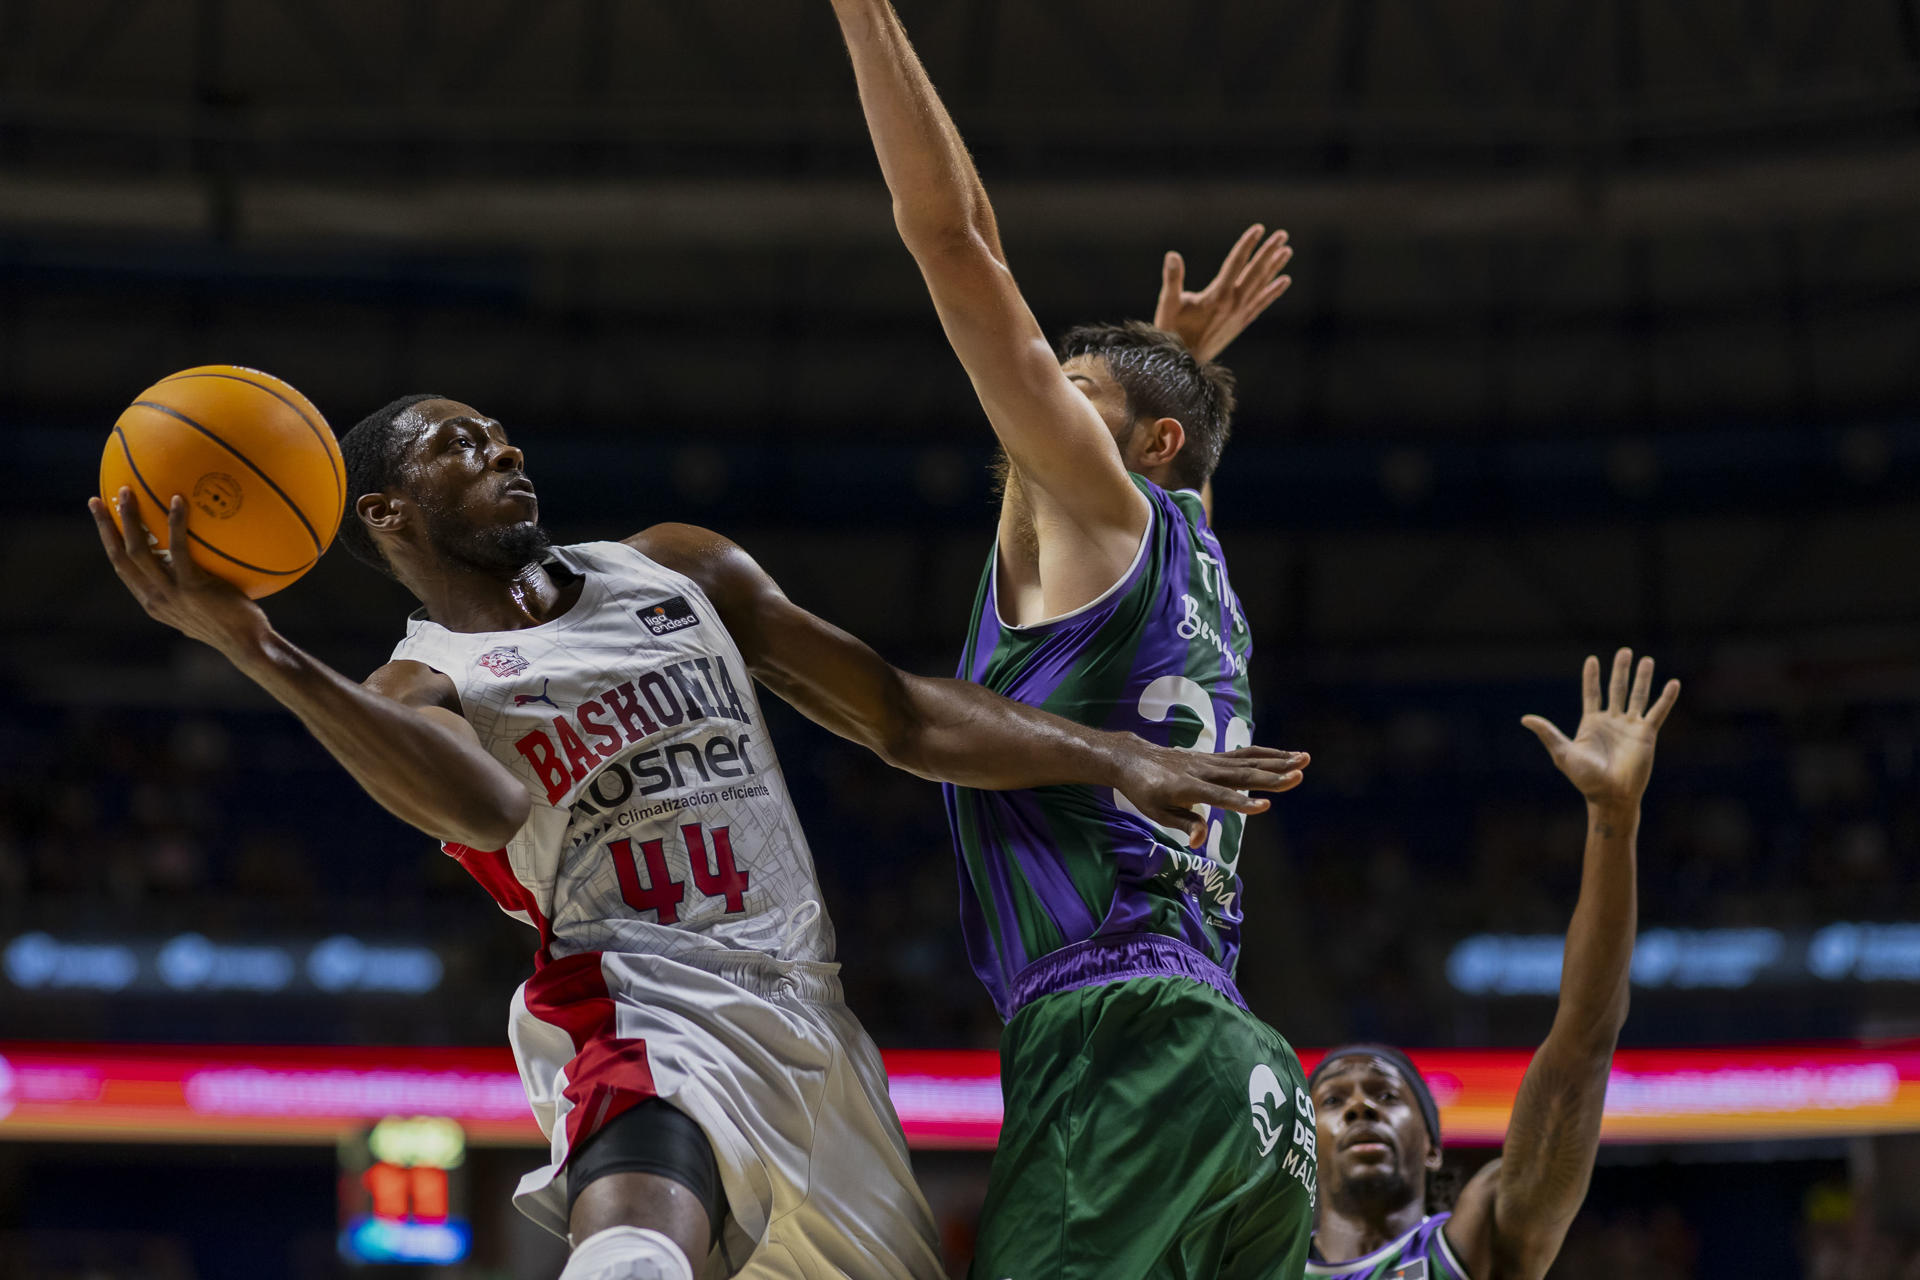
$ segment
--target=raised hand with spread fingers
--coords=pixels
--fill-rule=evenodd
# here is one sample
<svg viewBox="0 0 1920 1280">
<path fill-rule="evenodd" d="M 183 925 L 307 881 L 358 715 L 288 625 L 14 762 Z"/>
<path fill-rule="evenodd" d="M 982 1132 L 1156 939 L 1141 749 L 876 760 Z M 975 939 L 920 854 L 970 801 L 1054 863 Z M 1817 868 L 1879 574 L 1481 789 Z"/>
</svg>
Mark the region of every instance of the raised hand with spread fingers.
<svg viewBox="0 0 1920 1280">
<path fill-rule="evenodd" d="M 1293 280 L 1283 273 L 1294 253 L 1285 229 L 1266 235 L 1264 225 L 1255 222 L 1243 232 L 1210 282 L 1196 292 L 1185 288 L 1185 260 L 1178 251 L 1169 251 L 1164 258 L 1162 285 L 1154 316 L 1154 326 L 1179 336 L 1197 359 L 1212 362 L 1259 316 L 1288 290 Z"/>
<path fill-rule="evenodd" d="M 1557 768 L 1573 782 L 1590 804 L 1615 808 L 1637 806 L 1650 778 L 1657 734 L 1677 700 L 1681 683 L 1671 679 L 1649 706 L 1655 660 L 1643 656 L 1634 670 L 1631 650 L 1622 647 L 1614 656 L 1607 700 L 1602 702 L 1599 658 L 1589 655 L 1583 668 L 1583 715 L 1571 740 L 1543 716 L 1527 715 L 1521 721 L 1541 739 Z"/>
</svg>

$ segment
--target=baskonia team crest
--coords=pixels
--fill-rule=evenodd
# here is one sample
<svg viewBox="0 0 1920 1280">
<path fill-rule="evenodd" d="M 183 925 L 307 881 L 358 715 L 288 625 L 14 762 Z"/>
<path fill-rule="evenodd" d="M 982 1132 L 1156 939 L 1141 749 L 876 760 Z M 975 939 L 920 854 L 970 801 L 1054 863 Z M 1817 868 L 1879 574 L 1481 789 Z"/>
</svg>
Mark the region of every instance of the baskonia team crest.
<svg viewBox="0 0 1920 1280">
<path fill-rule="evenodd" d="M 531 663 L 519 651 L 517 646 L 508 645 L 494 648 L 479 656 L 476 663 L 485 668 L 496 677 L 506 678 L 527 670 Z"/>
</svg>

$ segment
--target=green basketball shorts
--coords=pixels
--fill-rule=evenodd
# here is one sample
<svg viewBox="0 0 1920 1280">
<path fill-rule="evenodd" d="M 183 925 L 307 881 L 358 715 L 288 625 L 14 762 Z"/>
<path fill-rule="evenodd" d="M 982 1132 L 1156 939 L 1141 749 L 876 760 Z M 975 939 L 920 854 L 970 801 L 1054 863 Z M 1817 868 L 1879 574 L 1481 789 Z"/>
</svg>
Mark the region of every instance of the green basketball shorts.
<svg viewBox="0 0 1920 1280">
<path fill-rule="evenodd" d="M 1154 976 L 1043 995 L 1018 1011 L 1006 1029 L 1001 1050 L 1005 1115 L 978 1237 L 972 1280 L 1140 1280 L 1151 1277 L 1233 1280 L 1294 1280 L 1302 1274 L 1315 1209 L 1314 1120 L 1298 1059 L 1284 1038 L 1221 992 L 1188 978 Z"/>
</svg>

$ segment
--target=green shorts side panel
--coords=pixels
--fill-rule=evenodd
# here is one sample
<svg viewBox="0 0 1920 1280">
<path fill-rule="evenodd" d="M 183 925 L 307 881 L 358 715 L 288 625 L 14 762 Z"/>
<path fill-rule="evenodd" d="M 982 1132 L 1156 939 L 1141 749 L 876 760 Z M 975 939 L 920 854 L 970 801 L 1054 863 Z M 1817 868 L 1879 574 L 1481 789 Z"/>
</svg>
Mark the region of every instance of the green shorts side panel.
<svg viewBox="0 0 1920 1280">
<path fill-rule="evenodd" d="M 1280 1035 L 1212 989 L 1183 978 L 1155 976 L 1045 996 L 1020 1011 L 1007 1028 L 1001 1052 L 1005 1116 L 971 1272 L 977 1280 L 1130 1280 L 1147 1277 L 1291 1280 L 1302 1272 L 1314 1211 L 1313 1122 L 1297 1057 Z"/>
</svg>

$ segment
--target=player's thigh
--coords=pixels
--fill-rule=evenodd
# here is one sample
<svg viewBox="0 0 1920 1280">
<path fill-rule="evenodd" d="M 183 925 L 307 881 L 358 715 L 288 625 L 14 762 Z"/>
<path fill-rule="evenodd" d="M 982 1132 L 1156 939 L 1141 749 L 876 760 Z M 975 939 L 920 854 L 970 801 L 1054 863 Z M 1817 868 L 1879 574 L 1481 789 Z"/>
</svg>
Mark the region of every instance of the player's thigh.
<svg viewBox="0 0 1920 1280">
<path fill-rule="evenodd" d="M 1212 1117 L 1197 1125 L 1181 1044 L 1209 1033 L 1209 1011 L 1169 984 L 1136 981 L 1045 996 L 1017 1014 L 1003 1040 L 1005 1117 L 976 1248 L 976 1280 L 1043 1275 L 1068 1280 L 1130 1280 L 1157 1274 L 1176 1249 L 1187 1221 L 1213 1185 L 1210 1156 L 1220 1125 Z"/>
<path fill-rule="evenodd" d="M 1274 1214 L 1286 1221 L 1277 1238 L 1302 1241 L 1311 1220 L 1311 1161 L 1285 1166 L 1283 1152 L 1299 1135 L 1293 1124 L 1304 1084 L 1294 1055 L 1278 1035 L 1213 990 L 1181 979 L 1148 979 L 1050 997 L 1016 1017 L 1040 1011 L 1026 1026 L 1009 1026 L 1008 1060 L 1010 1133 L 997 1157 L 975 1275 L 991 1280 L 1024 1274 L 1124 1278 L 1210 1275 L 1242 1253 L 1239 1224 L 1255 1216 Z"/>
<path fill-rule="evenodd" d="M 881 1058 L 850 1013 L 838 1006 L 816 1007 L 813 1013 L 832 1038 L 837 1052 L 817 1105 L 806 1199 L 789 1218 L 775 1222 L 769 1236 L 804 1260 L 825 1265 L 825 1274 L 872 1277 L 876 1280 L 941 1280 L 944 1276 L 932 1214 L 914 1178 L 905 1141 L 889 1097 Z"/>
</svg>

